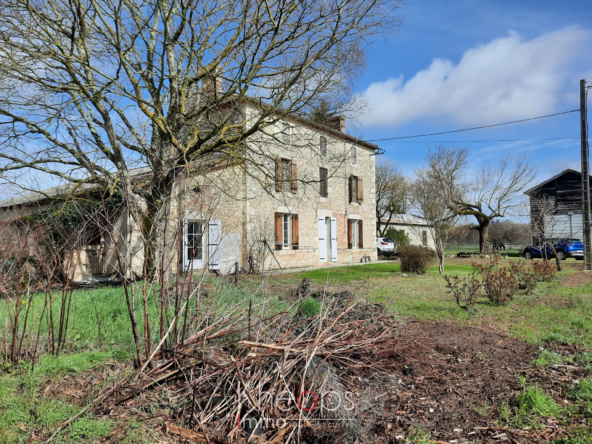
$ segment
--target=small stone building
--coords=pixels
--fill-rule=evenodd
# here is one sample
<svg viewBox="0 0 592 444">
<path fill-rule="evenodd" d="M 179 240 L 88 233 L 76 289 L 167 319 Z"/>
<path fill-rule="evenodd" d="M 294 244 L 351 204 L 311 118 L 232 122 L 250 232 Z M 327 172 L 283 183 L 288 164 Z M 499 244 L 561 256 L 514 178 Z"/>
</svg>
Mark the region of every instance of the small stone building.
<svg viewBox="0 0 592 444">
<path fill-rule="evenodd" d="M 434 250 L 435 246 L 433 237 L 433 233 L 426 221 L 421 217 L 408 214 L 395 214 L 389 219 L 381 219 L 382 228 L 387 227 L 387 228 L 391 227 L 405 232 L 409 238 L 411 245 L 422 246 Z"/>
</svg>

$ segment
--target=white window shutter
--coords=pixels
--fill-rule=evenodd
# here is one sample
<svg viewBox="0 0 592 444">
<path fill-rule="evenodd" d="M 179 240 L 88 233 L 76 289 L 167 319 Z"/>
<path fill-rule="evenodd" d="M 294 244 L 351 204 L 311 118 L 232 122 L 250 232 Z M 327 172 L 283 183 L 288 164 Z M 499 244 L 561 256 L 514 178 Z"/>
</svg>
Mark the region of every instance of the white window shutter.
<svg viewBox="0 0 592 444">
<path fill-rule="evenodd" d="M 331 248 L 332 246 L 331 253 L 331 261 L 333 262 L 337 262 L 337 220 L 334 216 L 331 219 Z"/>
<path fill-rule="evenodd" d="M 318 217 L 319 231 L 319 238 L 320 262 L 327 262 L 327 229 L 326 222 L 324 217 Z"/>
<path fill-rule="evenodd" d="M 183 220 L 182 233 L 182 252 L 183 268 L 185 271 L 188 270 L 189 266 L 189 261 L 187 248 L 188 244 L 188 220 L 184 218 Z"/>
<path fill-rule="evenodd" d="M 221 266 L 221 253 L 220 249 L 221 233 L 221 220 L 211 220 L 208 224 L 209 266 L 210 269 L 215 270 L 220 270 Z"/>
</svg>

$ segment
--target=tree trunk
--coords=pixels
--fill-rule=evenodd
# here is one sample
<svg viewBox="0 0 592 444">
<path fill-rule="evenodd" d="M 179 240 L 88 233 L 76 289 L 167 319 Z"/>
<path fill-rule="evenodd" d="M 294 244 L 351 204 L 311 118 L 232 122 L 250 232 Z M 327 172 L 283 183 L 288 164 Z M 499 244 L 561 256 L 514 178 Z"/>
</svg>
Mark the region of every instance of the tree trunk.
<svg viewBox="0 0 592 444">
<path fill-rule="evenodd" d="M 483 254 L 487 253 L 489 250 L 489 235 L 488 231 L 489 227 L 489 220 L 480 220 L 479 225 L 477 229 L 479 233 L 479 245 L 480 253 Z"/>
<path fill-rule="evenodd" d="M 439 255 L 439 273 L 442 274 L 444 273 L 444 255 L 443 253 Z"/>
</svg>

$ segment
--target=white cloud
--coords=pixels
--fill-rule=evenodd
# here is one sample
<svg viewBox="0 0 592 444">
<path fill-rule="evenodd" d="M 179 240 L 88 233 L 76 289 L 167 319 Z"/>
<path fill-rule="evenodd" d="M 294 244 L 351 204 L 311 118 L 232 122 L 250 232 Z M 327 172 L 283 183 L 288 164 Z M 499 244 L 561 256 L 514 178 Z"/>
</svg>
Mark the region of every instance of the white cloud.
<svg viewBox="0 0 592 444">
<path fill-rule="evenodd" d="M 516 32 L 466 51 L 457 65 L 446 59 L 435 59 L 428 68 L 419 72 L 405 83 L 402 76 L 371 84 L 363 94 L 370 105 L 371 114 L 362 118 L 362 126 L 396 126 L 419 118 L 432 117 L 445 117 L 462 124 L 484 124 L 530 117 L 555 111 L 555 105 L 568 98 L 567 83 L 573 76 L 569 69 L 578 54 L 586 54 L 585 47 L 589 32 L 577 27 L 570 27 L 544 34 L 527 42 Z"/>
</svg>

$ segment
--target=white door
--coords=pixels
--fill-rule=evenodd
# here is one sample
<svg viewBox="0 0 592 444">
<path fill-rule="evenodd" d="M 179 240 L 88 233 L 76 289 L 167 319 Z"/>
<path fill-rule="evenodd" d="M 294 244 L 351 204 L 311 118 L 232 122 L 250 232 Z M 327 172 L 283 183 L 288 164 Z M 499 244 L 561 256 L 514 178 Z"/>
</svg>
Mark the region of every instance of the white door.
<svg viewBox="0 0 592 444">
<path fill-rule="evenodd" d="M 184 219 L 183 240 L 183 254 L 184 270 L 196 270 L 204 268 L 204 225 L 203 221 L 191 220 Z"/>
<path fill-rule="evenodd" d="M 334 216 L 331 219 L 331 227 L 330 231 L 331 235 L 331 261 L 333 262 L 337 262 L 337 220 Z"/>
<path fill-rule="evenodd" d="M 320 262 L 327 262 L 327 225 L 324 217 L 318 217 L 319 231 L 319 244 L 320 258 Z"/>
<path fill-rule="evenodd" d="M 209 257 L 209 268 L 215 270 L 220 270 L 221 262 L 221 251 L 219 246 L 221 239 L 221 220 L 213 220 L 208 223 L 208 239 L 209 251 L 208 249 Z"/>
</svg>

